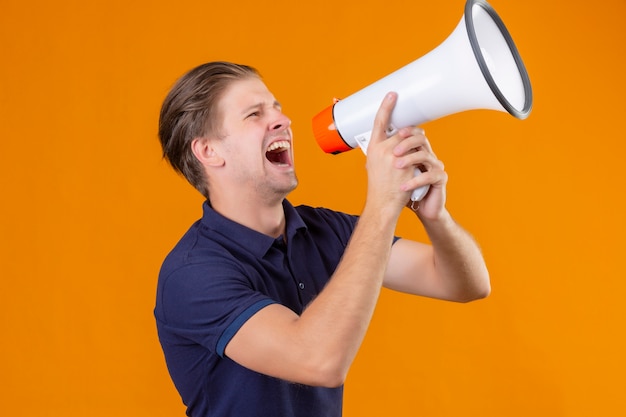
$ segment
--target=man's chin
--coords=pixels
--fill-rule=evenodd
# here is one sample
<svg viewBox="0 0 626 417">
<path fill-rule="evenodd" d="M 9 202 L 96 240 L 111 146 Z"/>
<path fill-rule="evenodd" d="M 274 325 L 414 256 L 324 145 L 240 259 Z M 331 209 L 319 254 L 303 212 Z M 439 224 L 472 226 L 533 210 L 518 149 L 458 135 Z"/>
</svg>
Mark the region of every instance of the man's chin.
<svg viewBox="0 0 626 417">
<path fill-rule="evenodd" d="M 296 189 L 299 183 L 295 175 L 293 181 L 291 185 L 287 187 L 285 187 L 285 195 L 289 194 L 290 193 Z"/>
</svg>

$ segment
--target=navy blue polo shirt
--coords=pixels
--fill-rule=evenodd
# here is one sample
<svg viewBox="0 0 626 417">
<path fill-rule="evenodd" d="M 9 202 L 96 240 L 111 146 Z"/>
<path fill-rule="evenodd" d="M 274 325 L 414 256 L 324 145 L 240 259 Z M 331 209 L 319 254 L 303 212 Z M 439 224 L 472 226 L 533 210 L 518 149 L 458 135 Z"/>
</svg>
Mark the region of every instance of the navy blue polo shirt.
<svg viewBox="0 0 626 417">
<path fill-rule="evenodd" d="M 283 204 L 286 217 L 286 245 L 283 237 L 275 239 L 227 219 L 216 212 L 206 202 L 203 206 L 203 217 L 192 226 L 165 259 L 159 275 L 155 313 L 159 337 L 171 377 L 187 408 L 187 414 L 194 417 L 234 416 L 239 417 L 257 416 L 272 417 L 341 416 L 343 388 L 312 387 L 289 382 L 257 373 L 239 365 L 224 355 L 225 347 L 241 326 L 258 311 L 272 303 L 280 303 L 300 314 L 308 303 L 322 290 L 338 264 L 356 224 L 357 217 L 325 209 L 305 206 L 293 207 L 286 199 Z"/>
</svg>

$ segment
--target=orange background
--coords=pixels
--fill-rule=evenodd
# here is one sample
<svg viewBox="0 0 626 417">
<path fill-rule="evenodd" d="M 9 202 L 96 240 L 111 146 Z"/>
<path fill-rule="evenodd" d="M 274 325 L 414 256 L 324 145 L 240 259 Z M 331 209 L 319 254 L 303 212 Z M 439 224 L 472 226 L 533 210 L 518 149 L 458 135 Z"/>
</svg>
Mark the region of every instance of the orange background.
<svg viewBox="0 0 626 417">
<path fill-rule="evenodd" d="M 294 122 L 297 167 L 301 185 L 289 198 L 293 201 L 358 213 L 364 198 L 364 157 L 358 150 L 338 156 L 325 155 L 313 140 L 309 119 L 336 97 L 344 97 L 432 50 L 446 38 L 462 17 L 464 1 L 329 0 L 301 3 L 286 1 L 30 1 L 2 0 L 0 7 L 0 176 L 2 195 L 0 226 L 0 416 L 182 416 L 185 412 L 166 371 L 152 316 L 157 273 L 164 256 L 200 212 L 201 197 L 162 161 L 156 134 L 159 105 L 175 79 L 188 69 L 209 60 L 229 60 L 255 65 Z M 449 209 L 482 245 L 492 276 L 493 293 L 488 299 L 466 306 L 384 292 L 369 332 L 346 383 L 345 416 L 613 416 L 626 414 L 624 316 L 626 236 L 624 182 L 626 67 L 625 0 L 606 0 L 594 6 L 583 0 L 491 1 L 513 36 L 531 76 L 536 100 L 532 115 L 524 122 L 499 112 L 473 111 L 448 117 L 423 126 L 449 173 Z M 398 234 L 423 239 L 419 226 L 408 214 L 399 225 Z"/>
</svg>

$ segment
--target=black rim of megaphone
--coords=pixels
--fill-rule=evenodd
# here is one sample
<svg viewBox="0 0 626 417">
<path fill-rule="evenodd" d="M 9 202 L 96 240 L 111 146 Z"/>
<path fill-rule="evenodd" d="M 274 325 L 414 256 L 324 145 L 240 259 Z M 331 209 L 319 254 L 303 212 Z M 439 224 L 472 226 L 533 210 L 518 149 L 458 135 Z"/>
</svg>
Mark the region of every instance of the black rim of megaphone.
<svg viewBox="0 0 626 417">
<path fill-rule="evenodd" d="M 465 9 L 465 21 L 470 43 L 482 73 L 492 91 L 504 108 L 512 115 L 520 119 L 525 119 L 530 112 L 532 105 L 532 90 L 528 74 L 520 55 L 515 45 L 511 36 L 503 22 L 491 5 L 483 0 L 468 0 Z M 490 16 L 499 29 L 506 41 L 511 53 L 513 56 L 522 80 L 525 93 L 525 101 L 523 109 L 521 111 L 515 108 L 506 98 L 499 88 L 490 73 L 489 69 L 481 51 L 480 45 L 476 36 L 473 19 L 472 9 L 475 4 L 482 7 Z"/>
</svg>

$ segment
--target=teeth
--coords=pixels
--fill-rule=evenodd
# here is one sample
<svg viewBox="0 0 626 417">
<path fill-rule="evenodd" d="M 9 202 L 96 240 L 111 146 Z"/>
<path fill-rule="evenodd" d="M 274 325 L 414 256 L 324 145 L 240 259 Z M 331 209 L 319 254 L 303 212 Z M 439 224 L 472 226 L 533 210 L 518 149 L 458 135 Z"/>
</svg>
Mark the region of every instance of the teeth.
<svg viewBox="0 0 626 417">
<path fill-rule="evenodd" d="M 287 141 L 278 141 L 273 143 L 269 146 L 267 151 L 269 152 L 276 151 L 276 150 L 281 149 L 285 150 L 290 148 L 290 143 Z"/>
</svg>

